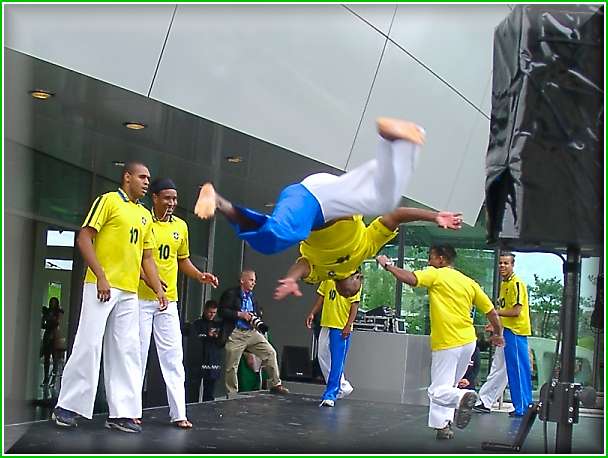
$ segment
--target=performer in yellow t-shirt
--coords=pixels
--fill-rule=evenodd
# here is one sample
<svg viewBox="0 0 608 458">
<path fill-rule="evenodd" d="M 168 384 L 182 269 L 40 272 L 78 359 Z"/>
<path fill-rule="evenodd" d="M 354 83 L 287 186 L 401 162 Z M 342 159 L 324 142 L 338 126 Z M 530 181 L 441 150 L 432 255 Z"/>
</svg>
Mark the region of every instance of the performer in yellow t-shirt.
<svg viewBox="0 0 608 458">
<path fill-rule="evenodd" d="M 58 402 L 52 416 L 58 426 L 76 427 L 78 416 L 92 418 L 103 345 L 104 378 L 109 411 L 106 427 L 127 432 L 141 432 L 141 427 L 132 420 L 141 416 L 141 368 L 139 334 L 139 309 L 137 295 L 140 273 L 143 269 L 154 291 L 153 297 L 157 306 L 166 307 L 167 302 L 152 255 L 155 245 L 151 230 L 152 222 L 149 212 L 137 201 L 147 192 L 150 176 L 147 168 L 139 162 L 132 162 L 125 165 L 119 189 L 102 195 L 96 199 L 84 222 L 76 243 L 88 267 L 85 280 L 80 318 L 72 353 L 64 369 Z"/>
<path fill-rule="evenodd" d="M 514 410 L 510 412 L 510 416 L 523 416 L 532 400 L 532 392 L 531 369 L 527 336 L 531 335 L 531 328 L 527 290 L 526 286 L 514 273 L 515 254 L 508 252 L 499 254 L 499 273 L 502 279 L 499 292 L 497 312 L 504 327 L 505 348 L 497 348 L 492 361 L 492 365 L 486 381 L 479 391 L 480 402 L 475 406 L 474 410 L 482 413 L 489 413 L 494 403 L 502 394 L 508 383 Z"/>
<path fill-rule="evenodd" d="M 273 298 L 279 300 L 291 294 L 301 296 L 298 281 L 303 278 L 312 284 L 327 279 L 335 280 L 338 293 L 345 297 L 353 296 L 360 288 L 353 282 L 349 282 L 355 289 L 346 289 L 344 280 L 354 274 L 365 258 L 375 255 L 384 244 L 395 236 L 399 224 L 417 220 L 433 221 L 442 227 L 458 229 L 461 223 L 460 214 L 445 212 L 440 213 L 418 209 L 395 208 L 413 171 L 420 146 L 424 141 L 424 130 L 411 122 L 388 118 L 377 118 L 377 130 L 380 137 L 376 157 L 339 177 L 326 173 L 313 174 L 305 178 L 302 182 L 288 186 L 280 194 L 271 216 L 262 214 L 248 208 L 236 206 L 218 194 L 209 182 L 202 186 L 194 212 L 203 219 L 213 216 L 216 210 L 223 214 L 233 226 L 239 237 L 263 254 L 273 254 L 301 242 L 300 248 L 302 256 L 279 282 Z M 361 217 L 384 215 L 366 228 Z"/>
<path fill-rule="evenodd" d="M 185 384 L 185 373 L 183 363 L 182 337 L 177 304 L 178 299 L 177 288 L 178 270 L 201 283 L 208 283 L 214 287 L 218 287 L 218 279 L 212 274 L 199 271 L 189 259 L 188 225 L 184 221 L 173 214 L 177 203 L 177 193 L 175 184 L 171 179 L 161 178 L 154 181 L 150 186 L 153 207 L 150 216 L 152 223 L 152 230 L 157 246 L 154 252 L 154 259 L 158 267 L 159 275 L 166 288 L 166 295 L 169 303 L 167 308 L 161 309 L 154 300 L 154 293 L 147 284 L 143 275 L 139 285 L 141 358 L 142 364 L 141 381 L 143 385 L 151 336 L 153 332 L 162 374 L 166 385 L 170 419 L 172 423 L 181 428 L 192 428 L 192 423 L 186 418 Z"/>
<path fill-rule="evenodd" d="M 318 361 L 327 384 L 320 406 L 333 407 L 337 399 L 347 396 L 353 391 L 353 387 L 344 376 L 344 369 L 349 348 L 353 323 L 356 317 L 360 298 L 360 291 L 353 296 L 348 298 L 342 296 L 337 292 L 334 280 L 324 280 L 319 286 L 317 292 L 317 298 L 311 310 L 306 319 L 306 325 L 310 330 L 315 316 L 322 310 L 318 350 Z M 353 276 L 350 280 L 360 282 L 360 278 Z"/>
<path fill-rule="evenodd" d="M 477 399 L 475 391 L 458 389 L 457 385 L 464 375 L 476 345 L 476 336 L 471 315 L 472 305 L 485 314 L 494 327 L 495 334 L 491 339 L 493 343 L 500 346 L 504 345 L 500 321 L 491 301 L 476 282 L 452 267 L 457 252 L 450 246 L 431 246 L 429 253 L 428 268 L 413 272 L 395 267 L 385 255 L 378 256 L 377 260 L 380 265 L 395 276 L 399 280 L 413 287 L 427 287 L 429 296 L 431 332 L 430 340 L 432 353 L 431 372 L 431 384 L 427 390 L 430 401 L 428 426 L 436 429 L 436 439 L 451 439 L 455 436 L 451 426 L 453 418 L 458 428 L 465 428 L 471 419 L 471 411 Z M 454 417 L 454 408 L 458 409 Z"/>
</svg>

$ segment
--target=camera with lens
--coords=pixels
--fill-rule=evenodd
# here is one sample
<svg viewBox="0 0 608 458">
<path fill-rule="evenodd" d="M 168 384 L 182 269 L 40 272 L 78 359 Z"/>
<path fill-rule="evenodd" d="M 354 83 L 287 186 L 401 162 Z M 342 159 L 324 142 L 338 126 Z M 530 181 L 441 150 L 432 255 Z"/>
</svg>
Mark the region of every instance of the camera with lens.
<svg viewBox="0 0 608 458">
<path fill-rule="evenodd" d="M 252 317 L 249 323 L 255 329 L 261 333 L 266 333 L 269 329 L 268 325 L 264 323 L 262 319 L 258 316 L 254 314 L 252 314 L 251 313 Z"/>
</svg>

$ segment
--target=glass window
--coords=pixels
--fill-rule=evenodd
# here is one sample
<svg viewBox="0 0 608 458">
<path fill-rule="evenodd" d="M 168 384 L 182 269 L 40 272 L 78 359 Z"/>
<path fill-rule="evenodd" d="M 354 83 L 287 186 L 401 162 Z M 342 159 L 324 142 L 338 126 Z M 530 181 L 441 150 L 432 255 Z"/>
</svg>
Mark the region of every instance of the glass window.
<svg viewBox="0 0 608 458">
<path fill-rule="evenodd" d="M 63 246 L 74 247 L 74 238 L 75 234 L 73 231 L 57 230 L 47 230 L 47 246 Z"/>
<path fill-rule="evenodd" d="M 364 276 L 360 306 L 361 311 L 367 311 L 382 306 L 387 306 L 394 310 L 395 308 L 395 293 L 396 281 L 392 274 L 379 267 L 374 258 L 366 260 L 362 265 L 361 270 Z M 398 244 L 386 244 L 379 254 L 383 254 L 388 256 L 396 262 L 398 251 Z"/>
<path fill-rule="evenodd" d="M 54 259 L 46 258 L 45 261 L 45 269 L 60 270 L 67 270 L 71 271 L 72 269 L 73 261 L 64 259 Z"/>
</svg>

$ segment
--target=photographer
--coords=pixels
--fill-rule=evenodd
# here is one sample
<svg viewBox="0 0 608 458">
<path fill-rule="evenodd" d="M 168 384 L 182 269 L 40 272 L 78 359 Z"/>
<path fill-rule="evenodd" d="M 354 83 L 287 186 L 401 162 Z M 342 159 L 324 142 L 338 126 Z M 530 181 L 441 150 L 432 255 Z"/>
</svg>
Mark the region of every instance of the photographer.
<svg viewBox="0 0 608 458">
<path fill-rule="evenodd" d="M 269 377 L 270 392 L 276 394 L 285 394 L 289 392 L 280 382 L 276 352 L 261 332 L 268 329 L 261 320 L 262 313 L 254 296 L 253 292 L 256 282 L 256 275 L 254 271 L 249 269 L 242 272 L 240 278 L 240 286 L 226 290 L 221 297 L 219 303 L 218 313 L 224 321 L 224 335 L 226 339 L 225 352 L 225 380 L 227 396 L 230 397 L 238 392 L 237 370 L 240 359 L 245 350 L 259 357 L 262 361 L 262 366 L 266 371 Z"/>
</svg>

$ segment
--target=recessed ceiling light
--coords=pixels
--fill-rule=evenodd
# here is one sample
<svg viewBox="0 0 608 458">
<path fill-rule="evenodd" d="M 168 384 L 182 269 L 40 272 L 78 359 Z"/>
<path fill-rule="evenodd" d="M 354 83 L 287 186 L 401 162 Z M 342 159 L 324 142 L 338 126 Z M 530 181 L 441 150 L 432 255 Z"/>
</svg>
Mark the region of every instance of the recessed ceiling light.
<svg viewBox="0 0 608 458">
<path fill-rule="evenodd" d="M 52 92 L 44 90 L 37 89 L 35 90 L 30 91 L 30 95 L 34 98 L 41 100 L 46 100 L 54 96 Z"/>
<path fill-rule="evenodd" d="M 141 130 L 146 128 L 147 127 L 145 124 L 137 122 L 126 122 L 122 124 L 126 127 L 126 128 L 134 130 Z"/>
<path fill-rule="evenodd" d="M 119 167 L 123 167 L 125 166 L 125 162 L 123 161 L 112 161 L 112 164 L 115 166 Z"/>
<path fill-rule="evenodd" d="M 243 162 L 243 158 L 240 156 L 227 156 L 226 158 L 227 162 L 234 164 L 237 164 Z"/>
</svg>

